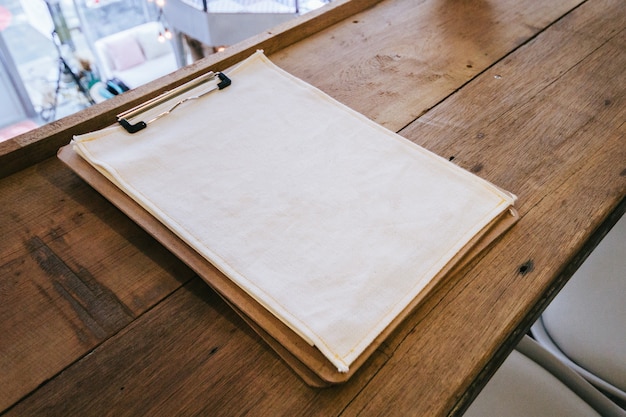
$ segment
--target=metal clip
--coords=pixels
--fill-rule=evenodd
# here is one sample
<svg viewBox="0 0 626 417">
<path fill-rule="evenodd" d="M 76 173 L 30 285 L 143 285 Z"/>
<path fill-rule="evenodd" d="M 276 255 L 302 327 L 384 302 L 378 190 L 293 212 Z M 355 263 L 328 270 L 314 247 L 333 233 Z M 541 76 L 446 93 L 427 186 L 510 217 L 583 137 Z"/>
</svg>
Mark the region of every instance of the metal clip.
<svg viewBox="0 0 626 417">
<path fill-rule="evenodd" d="M 216 73 L 210 72 L 195 79 L 172 90 L 166 92 L 138 106 L 117 115 L 117 122 L 124 127 L 126 131 L 132 134 L 144 129 L 149 124 L 164 116 L 169 114 L 180 105 L 188 101 L 198 99 L 213 91 L 222 89 L 227 87 L 231 84 L 231 80 L 224 74 L 220 72 Z M 181 95 L 205 83 L 216 80 L 216 78 L 220 81 L 196 95 L 185 97 L 175 103 L 167 110 L 160 113 L 147 121 L 139 121 L 132 124 L 131 119 L 142 113 L 154 108 L 163 103 L 173 98 Z"/>
</svg>

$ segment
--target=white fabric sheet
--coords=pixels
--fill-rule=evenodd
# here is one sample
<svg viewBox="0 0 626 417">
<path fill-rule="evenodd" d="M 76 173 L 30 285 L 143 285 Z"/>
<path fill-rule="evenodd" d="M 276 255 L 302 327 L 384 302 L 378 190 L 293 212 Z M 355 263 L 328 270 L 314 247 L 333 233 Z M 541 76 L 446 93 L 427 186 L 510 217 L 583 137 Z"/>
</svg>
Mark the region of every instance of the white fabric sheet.
<svg viewBox="0 0 626 417">
<path fill-rule="evenodd" d="M 325 355 L 342 373 L 474 235 L 514 203 L 514 197 L 489 183 L 380 126 L 274 65 L 259 51 L 228 73 L 232 86 L 186 104 L 132 136 L 118 126 L 74 138 L 74 149 L 264 306 Z"/>
</svg>

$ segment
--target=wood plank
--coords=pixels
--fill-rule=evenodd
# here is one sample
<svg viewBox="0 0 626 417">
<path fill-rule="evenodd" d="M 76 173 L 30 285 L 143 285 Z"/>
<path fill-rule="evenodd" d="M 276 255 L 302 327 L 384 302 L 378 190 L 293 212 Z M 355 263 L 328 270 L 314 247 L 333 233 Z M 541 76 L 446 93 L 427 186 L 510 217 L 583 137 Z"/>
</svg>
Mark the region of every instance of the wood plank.
<svg viewBox="0 0 626 417">
<path fill-rule="evenodd" d="M 5 416 L 38 415 L 96 415 L 113 414 L 117 416 L 154 415 L 274 415 L 337 415 L 371 376 L 372 371 L 365 370 L 343 387 L 330 390 L 310 388 L 285 366 L 282 362 L 234 312 L 201 279 L 195 279 L 172 296 L 139 319 L 7 412 Z M 372 359 L 373 366 L 368 369 L 376 369 L 383 358 L 379 356 Z"/>
<path fill-rule="evenodd" d="M 249 409 L 250 404 L 258 405 L 260 410 L 268 411 L 275 407 L 281 407 L 293 411 L 292 414 L 296 414 L 300 411 L 304 414 L 313 414 L 317 412 L 321 415 L 328 411 L 327 415 L 338 414 L 340 408 L 337 404 L 345 405 L 349 402 L 348 398 L 353 395 L 364 385 L 364 381 L 360 379 L 349 386 L 337 389 L 312 392 L 304 388 L 292 379 L 285 378 L 287 387 L 280 383 L 276 388 L 276 390 L 268 388 L 278 381 L 273 376 L 277 374 L 282 382 L 282 373 L 285 370 L 278 365 L 266 356 L 276 359 L 263 345 L 249 335 L 251 341 L 242 342 L 240 347 L 237 341 L 237 347 L 234 347 L 235 342 L 227 343 L 223 345 L 228 347 L 227 352 L 233 352 L 221 357 L 230 364 L 234 363 L 239 364 L 241 359 L 233 359 L 241 357 L 247 358 L 246 353 L 248 349 L 260 349 L 263 353 L 259 353 L 252 355 L 251 361 L 244 360 L 241 366 L 255 364 L 255 370 L 254 374 L 259 376 L 252 378 L 253 373 L 245 373 L 248 371 L 242 371 L 238 364 L 233 371 L 232 367 L 229 371 L 221 370 L 216 374 L 223 379 L 212 380 L 216 385 L 209 388 L 205 387 L 205 379 L 208 374 L 210 377 L 215 370 L 212 363 L 203 368 L 203 372 L 192 373 L 187 367 L 187 372 L 191 372 L 194 376 L 187 379 L 183 378 L 184 382 L 177 389 L 176 393 L 182 392 L 194 392 L 194 394 L 185 394 L 194 398 L 190 402 L 196 401 L 195 407 L 202 407 L 208 404 L 207 398 L 217 398 L 216 404 L 223 404 L 226 399 L 235 397 L 240 398 L 236 393 L 233 393 L 233 388 L 223 381 L 229 381 L 233 384 L 237 384 L 237 389 L 241 389 L 239 385 L 234 381 L 252 380 L 250 391 L 246 390 L 246 402 L 241 404 L 242 409 Z M 47 407 L 49 403 L 54 402 L 57 410 L 61 410 L 63 406 L 62 402 L 69 403 L 74 401 L 74 392 L 69 389 L 64 389 L 62 385 L 66 384 L 70 387 L 76 387 L 76 381 L 83 381 L 87 386 L 82 388 L 77 395 L 77 400 L 78 404 L 86 405 L 95 400 L 91 397 L 98 397 L 93 391 L 97 388 L 106 390 L 107 394 L 104 398 L 109 400 L 109 402 L 103 401 L 95 403 L 105 409 L 116 408 L 118 403 L 115 402 L 114 391 L 119 394 L 119 386 L 117 391 L 115 391 L 113 384 L 102 387 L 101 381 L 96 378 L 89 378 L 88 375 L 93 369 L 97 369 L 96 365 L 91 364 L 78 367 L 73 366 L 63 373 L 59 378 L 55 378 L 54 383 L 47 384 L 30 397 L 20 404 L 18 410 L 27 410 L 31 407 L 36 408 L 43 408 Z M 26 207 L 32 211 L 29 218 L 19 227 L 15 230 L 28 230 L 28 228 L 33 228 L 37 230 L 44 230 L 44 235 L 38 235 L 41 239 L 45 239 L 47 233 L 53 228 L 55 224 L 60 223 L 68 222 L 69 215 L 74 210 L 68 210 L 67 207 L 60 209 L 59 214 L 60 216 L 58 220 L 54 220 L 51 225 L 46 225 L 44 219 L 50 211 L 50 207 L 54 207 L 60 201 L 57 197 L 56 201 L 53 194 L 52 197 L 45 196 L 51 191 L 45 190 L 45 187 L 33 188 L 43 194 L 40 202 L 28 203 L 34 205 L 21 204 L 21 207 Z M 193 349 L 193 339 L 183 339 L 186 341 L 178 345 L 172 340 L 184 334 L 181 333 L 177 336 L 171 336 L 168 342 L 179 348 L 177 349 L 162 346 L 162 344 L 155 348 L 154 353 L 151 354 L 150 359 L 154 361 L 152 365 L 143 373 L 137 371 L 137 368 L 132 368 L 141 376 L 149 375 L 156 379 L 161 375 L 160 371 L 164 366 L 169 370 L 165 373 L 168 378 L 163 379 L 173 378 L 175 381 L 178 375 L 173 368 L 179 359 L 181 350 L 187 353 L 187 349 Z M 141 364 L 144 356 L 140 350 L 134 351 L 130 351 L 128 361 L 121 363 L 112 359 L 116 357 L 113 353 L 121 352 L 115 346 L 116 342 L 110 346 L 109 344 L 103 345 L 102 350 L 98 350 L 96 355 L 91 355 L 84 360 L 92 358 L 99 360 L 98 366 L 110 366 L 114 369 L 108 370 L 106 375 L 113 376 L 120 372 L 124 373 L 125 368 L 133 365 L 133 361 L 137 361 Z M 62 256 L 63 262 L 71 263 L 70 259 L 78 260 L 82 259 L 85 253 L 81 253 L 82 249 L 77 244 L 85 241 L 85 236 L 95 236 L 93 232 L 98 231 L 93 222 L 87 222 L 82 225 L 80 229 L 76 229 L 75 235 L 71 238 L 72 245 L 66 245 L 62 242 L 54 239 L 51 233 L 48 247 L 55 247 L 54 252 L 60 248 L 68 252 Z M 482 158 L 479 160 L 482 165 L 480 173 L 491 178 L 495 178 L 504 180 L 504 182 L 513 183 L 515 178 L 521 178 L 522 175 L 526 175 L 523 164 L 517 167 L 518 170 L 523 170 L 519 177 L 510 173 L 507 174 L 491 167 L 491 164 L 485 163 L 492 160 L 492 155 L 498 154 L 494 149 L 501 142 L 490 136 L 502 131 L 509 132 L 502 127 L 493 131 L 495 133 L 488 132 L 489 140 L 485 142 L 486 149 L 481 152 Z M 447 286 L 442 289 L 439 295 L 435 296 L 433 301 L 429 302 L 427 307 L 425 307 L 425 311 L 418 312 L 416 322 L 421 322 L 424 318 L 422 314 L 426 316 L 431 321 L 425 321 L 424 328 L 432 328 L 435 325 L 442 326 L 442 322 L 434 320 L 433 326 L 433 320 L 430 315 L 431 310 L 438 314 L 437 310 L 433 310 L 435 304 L 446 296 L 445 300 L 455 300 L 455 297 L 461 297 L 456 293 L 466 294 L 461 290 L 472 282 L 471 275 L 464 275 L 461 281 L 457 282 L 455 280 L 454 285 Z M 392 369 L 402 371 L 402 366 L 406 367 L 407 364 L 419 366 L 420 357 L 419 354 L 428 351 L 423 346 L 418 348 L 415 352 L 410 348 L 410 344 L 405 343 L 399 344 L 392 340 L 392 343 L 388 344 L 387 353 L 394 355 L 395 361 Z M 164 407 L 174 407 L 175 398 L 171 397 L 172 394 L 167 387 L 162 386 L 151 388 L 145 381 L 141 382 L 136 378 L 132 377 L 133 381 L 136 381 L 146 394 L 147 393 L 149 398 L 156 398 L 156 401 Z M 366 57 L 374 51 L 376 51 L 376 43 L 384 41 L 388 43 L 387 47 L 392 48 L 392 44 L 388 39 L 381 35 L 380 39 L 378 38 L 368 38 L 367 42 L 359 42 L 354 45 L 344 45 L 344 51 L 353 51 L 352 60 L 359 62 L 354 51 L 361 50 L 362 57 Z M 125 251 L 121 250 L 118 261 L 121 262 L 118 266 L 120 271 L 132 270 L 135 260 L 135 256 L 142 258 L 141 252 L 144 251 L 150 252 L 151 250 L 148 241 L 144 241 L 145 247 L 138 245 L 139 249 Z M 184 306 L 191 302 L 186 297 L 182 297 L 176 302 L 167 299 L 163 305 L 163 310 L 154 310 L 157 311 L 163 311 L 164 317 L 168 317 L 182 315 L 186 314 Z M 145 336 L 148 340 L 153 341 L 158 338 L 154 336 L 146 336 L 148 332 L 158 331 L 151 325 L 147 325 L 139 319 L 137 327 L 133 327 L 132 336 L 128 336 L 129 340 L 133 340 L 133 338 Z M 430 398 L 437 393 L 434 390 L 438 386 L 434 384 L 433 391 L 429 392 L 431 396 L 423 395 L 420 390 L 416 393 L 412 392 L 408 394 L 415 397 L 408 399 L 402 399 L 397 403 L 401 407 L 397 410 L 402 410 L 403 407 L 412 407 L 415 401 L 425 401 Z M 371 391 L 368 391 L 352 406 L 348 410 L 349 413 L 363 406 L 364 402 L 367 402 L 370 398 L 374 398 L 374 402 L 371 408 L 365 410 L 374 412 L 380 407 L 383 411 L 386 406 L 376 403 L 383 398 L 375 396 L 370 397 Z M 425 144 L 436 144 L 440 142 L 442 137 L 446 137 L 449 131 L 447 126 L 441 126 L 440 131 L 434 131 L 430 134 L 418 135 Z M 368 100 L 370 92 L 367 88 L 360 87 L 358 89 L 354 88 L 344 101 L 349 101 L 354 103 L 358 103 L 362 100 Z M 295 63 L 302 57 L 298 55 L 299 47 L 294 46 L 287 55 L 280 55 L 280 64 L 286 67 L 285 63 L 297 66 Z M 514 281 L 521 275 L 517 273 L 517 268 L 525 263 L 530 258 L 527 252 L 521 252 L 516 257 L 517 265 L 515 274 L 511 273 L 507 275 L 507 282 Z M 19 257 L 19 249 L 12 249 L 19 247 L 21 243 L 17 244 L 13 240 L 10 246 L 12 255 L 7 257 L 3 265 L 8 265 L 9 262 L 21 262 L 25 257 Z M 478 159 L 473 159 L 468 156 L 466 160 L 463 154 L 457 152 L 459 161 L 458 162 L 464 166 L 477 169 L 479 164 L 474 162 Z M 310 44 L 307 41 L 300 44 L 302 48 L 306 47 L 311 49 L 313 44 L 318 42 L 330 44 L 337 39 L 324 38 L 324 36 L 333 37 L 330 31 L 323 36 L 320 33 L 320 39 L 326 40 L 322 42 L 316 38 L 314 42 Z M 550 8 L 552 16 L 557 15 L 556 11 L 562 13 L 568 9 L 564 5 L 570 8 L 570 3 L 566 2 L 556 6 L 552 4 Z M 542 131 L 536 121 L 532 126 L 528 126 L 520 122 L 520 126 L 514 125 L 515 129 L 522 129 L 521 131 L 533 132 L 533 128 L 538 132 Z M 23 199 L 26 194 L 25 190 L 23 193 L 15 188 L 11 194 L 2 194 L 2 201 L 10 201 L 15 195 Z M 384 75 L 388 80 L 395 79 L 400 79 L 401 77 L 389 71 L 379 70 L 373 74 Z M 437 373 L 439 361 L 430 367 L 425 380 L 430 381 Z M 403 110 L 395 109 L 404 114 L 401 117 L 407 117 L 408 121 L 415 116 L 415 110 L 408 107 Z M 129 410 L 141 411 L 141 407 L 146 405 L 141 399 L 137 397 L 136 390 L 133 399 L 139 403 L 135 407 L 129 406 Z M 447 152 L 455 142 L 451 140 L 442 142 L 442 154 L 447 155 L 451 153 Z M 31 172 L 29 171 L 28 176 L 20 177 L 24 187 L 30 189 L 33 180 L 30 178 Z M 284 396 L 289 399 L 287 404 L 282 404 L 280 397 L 278 399 L 274 393 L 280 389 L 284 390 Z M 537 174 L 532 180 L 540 179 L 543 172 L 537 171 L 542 168 L 536 166 L 528 170 L 530 174 Z M 496 289 L 491 288 L 490 285 L 483 283 L 479 290 L 482 291 L 505 291 L 503 286 Z M 327 73 L 315 73 L 302 78 L 315 77 L 319 80 L 325 80 L 329 77 Z M 98 270 L 98 279 L 111 279 L 112 274 L 105 272 L 109 270 Z M 520 12 L 525 13 L 533 14 L 534 6 L 537 6 L 532 2 L 525 3 L 527 9 Z M 415 90 L 414 84 L 408 84 L 413 87 L 402 93 L 416 96 L 420 95 L 420 91 Z M 458 53 L 463 43 L 460 38 L 456 40 L 459 42 L 459 48 L 450 47 L 448 53 Z M 65 143 L 69 138 L 68 133 L 72 131 L 71 126 L 62 128 L 66 135 L 61 143 Z M 498 345 L 499 341 L 487 340 L 486 343 L 487 347 L 493 351 L 495 345 Z M 192 354 L 199 355 L 209 347 L 210 343 L 206 342 L 200 345 L 200 351 Z M 335 77 L 331 79 L 339 89 L 345 79 Z M 337 29 L 348 25 L 350 28 L 360 26 L 349 21 L 345 23 L 337 25 Z M 533 195 L 536 195 L 534 187 L 539 189 L 540 183 L 529 183 L 526 189 L 533 189 Z M 126 299 L 127 295 L 126 291 L 132 292 L 128 290 L 123 290 L 115 293 L 121 299 Z M 480 363 L 485 359 L 481 356 L 474 369 L 476 373 L 479 372 L 481 366 Z M 415 376 L 416 378 L 425 377 L 421 375 L 410 367 L 411 377 Z M 363 372 L 364 376 L 360 376 L 360 378 L 370 377 L 373 371 L 369 369 Z M 592 195 L 601 201 L 605 194 L 598 194 L 599 190 L 593 189 L 597 193 Z M 101 205 L 107 205 L 103 203 L 93 203 L 94 207 L 89 209 L 98 211 Z M 60 169 L 54 162 L 50 162 L 50 170 L 53 171 Z M 433 344 L 437 340 L 429 339 L 425 346 L 432 348 Z M 168 352 L 162 359 L 157 358 L 158 353 L 164 350 Z M 478 355 L 479 347 L 473 347 L 470 355 Z M 3 218 L 0 224 L 3 227 L 10 224 L 10 220 L 5 221 Z M 383 102 L 387 105 L 395 103 L 394 99 L 391 98 Z M 493 282 L 493 276 L 497 276 L 492 268 L 489 273 L 494 275 L 487 275 Z M 543 28 L 536 26 L 532 32 L 532 36 Z M 452 307 L 451 310 L 445 310 L 444 313 L 453 314 L 457 314 Z M 68 188 L 66 191 L 67 196 L 73 196 L 74 192 Z M 471 16 L 472 10 L 467 10 L 466 18 L 471 20 Z M 551 82 L 551 72 L 548 71 L 547 81 L 546 85 Z M 66 172 L 65 174 L 60 174 L 61 178 L 69 178 L 72 176 Z M 124 246 L 124 243 L 120 242 L 118 243 L 113 243 L 112 247 Z M 519 79 L 523 80 L 522 85 L 526 84 L 529 81 L 520 75 Z M 543 280 L 547 276 L 543 274 L 532 279 L 538 279 Z M 369 21 L 368 15 L 370 14 L 366 13 L 362 16 L 364 21 Z M 606 160 L 603 152 L 597 156 L 601 160 Z M 16 296 L 16 299 L 24 299 L 30 296 L 25 295 Z M 146 292 L 152 291 L 155 287 L 149 284 Z M 203 321 L 194 316 L 190 320 L 196 320 L 196 324 Z M 181 327 L 185 329 L 192 327 L 190 322 Z M 126 245 L 131 238 L 127 236 L 120 239 L 126 241 Z M 580 221 L 586 221 L 586 218 L 584 216 L 576 218 Z M 486 112 L 485 117 L 493 116 L 493 112 Z M 418 106 L 420 112 L 429 106 Z M 454 23 L 459 23 L 452 19 L 449 24 L 452 28 Z M 443 92 L 439 99 L 443 99 L 448 92 Z M 564 251 L 573 250 L 565 244 Z M 38 353 L 43 356 L 48 352 L 41 350 Z M 516 41 L 515 45 L 523 43 L 524 39 Z M 49 146 L 49 144 L 41 144 L 43 153 L 43 149 Z M 118 225 L 112 225 L 111 230 L 117 230 Z M 54 376 L 55 371 L 51 370 L 47 375 Z M 416 343 L 415 336 L 410 339 L 411 343 Z M 410 357 L 408 361 L 402 359 L 403 355 Z M 531 74 L 531 78 L 536 80 L 537 74 Z M 468 145 L 462 149 L 476 149 Z M 101 256 L 94 256 L 93 261 L 94 263 Z M 10 266 L 7 271 L 15 271 L 14 267 Z M 268 364 L 267 366 L 257 365 L 257 362 Z M 498 258 L 498 262 L 502 265 L 505 261 Z M 576 235 L 575 237 L 579 242 L 582 236 Z M 150 279 L 151 273 L 146 276 L 146 282 Z M 150 345 L 146 342 L 143 346 L 148 349 Z M 426 79 L 421 85 L 429 85 Z M 102 113 L 90 113 L 92 117 Z M 615 166 L 619 166 L 620 160 L 616 160 Z M 158 323 L 164 323 L 168 322 L 164 318 L 163 321 L 158 321 Z M 623 156 L 618 152 L 614 158 Z M 515 238 L 524 240 L 524 236 L 520 237 L 519 235 Z M 102 123 L 102 118 L 97 121 L 92 123 Z M 448 404 L 440 408 L 443 409 L 452 405 Z M 516 152 L 521 153 L 524 149 L 517 149 Z M 548 205 L 542 207 L 544 209 L 553 207 Z M 226 408 L 227 411 L 234 411 L 236 409 Z M 452 377 L 450 384 L 454 384 L 454 377 Z M 241 327 L 237 326 L 240 329 L 244 329 L 245 325 L 242 324 Z M 619 103 L 618 99 L 614 99 L 613 103 Z M 592 213 L 592 215 L 599 216 L 598 212 Z M 427 68 L 426 62 L 420 64 Z M 536 198 L 537 202 L 543 202 L 543 200 Z M 502 30 L 506 29 L 506 25 L 502 25 Z M 213 307 L 213 301 L 207 302 Z M 127 346 L 132 345 L 131 342 L 126 342 Z M 377 360 L 384 358 L 384 353 Z M 577 31 L 566 34 L 570 36 Z M 62 376 L 68 374 L 67 380 Z M 525 55 L 525 59 L 529 59 L 529 55 Z M 399 395 L 396 391 L 394 399 Z M 608 190 L 609 194 L 616 191 Z M 45 173 L 44 178 L 51 173 Z M 537 271 L 536 261 L 534 271 Z M 239 336 L 233 336 L 235 341 Z M 75 370 L 76 373 L 66 373 Z M 468 151 L 467 154 L 469 156 L 472 151 Z M 203 389 L 196 389 L 199 385 Z M 576 66 L 570 63 L 571 68 Z M 62 219 L 65 214 L 68 218 Z M 460 384 L 469 384 L 465 381 Z M 373 19 L 370 24 L 374 26 Z M 432 41 L 437 37 L 428 39 Z M 571 46 L 569 50 L 576 49 Z M 456 396 L 461 395 L 455 391 Z M 414 64 L 417 68 L 421 65 Z M 525 200 L 530 202 L 530 197 Z M 471 290 L 476 292 L 476 287 Z M 34 312 L 32 317 L 37 317 Z M 515 16 L 515 19 L 519 19 L 519 16 Z M 4 248 L 1 255 L 4 256 Z M 463 294 L 462 297 L 470 297 Z M 449 364 L 448 367 L 446 372 L 449 372 Z M 230 339 L 219 339 L 225 341 Z M 514 26 L 513 22 L 508 23 Z M 346 36 L 349 36 L 349 29 Z M 278 56 L 278 53 L 271 57 Z M 66 234 L 69 240 L 70 235 Z M 137 256 L 136 250 L 140 253 Z M 605 35 L 599 37 L 600 40 Z M 516 65 L 521 65 L 518 61 Z M 194 67 L 196 71 L 199 67 Z M 552 182 L 550 186 L 555 186 Z M 67 307 L 65 311 L 70 311 Z M 440 335 L 435 332 L 435 336 Z M 463 342 L 455 339 L 459 343 Z M 59 368 L 55 368 L 58 373 Z M 332 89 L 329 93 L 333 94 Z M 543 156 L 544 160 L 548 157 Z M 32 270 L 36 269 L 33 265 Z M 126 402 L 122 405 L 127 406 Z M 459 84 L 457 88 L 463 85 Z M 514 94 L 520 94 L 518 91 Z M 123 400 L 130 402 L 132 400 Z M 308 57 L 317 55 L 313 54 Z M 56 383 L 57 380 L 62 382 Z M 312 58 L 308 58 L 310 62 Z M 358 69 L 358 65 L 354 68 Z M 37 158 L 41 158 L 40 154 Z M 590 183 L 590 187 L 594 184 Z M 555 243 L 559 243 L 558 239 Z M 474 292 L 473 296 L 477 296 Z M 501 314 L 504 310 L 500 310 Z M 507 315 L 504 319 L 508 319 Z M 423 328 L 419 326 L 417 329 Z M 68 400 L 72 397 L 72 401 Z M 462 88 L 461 92 L 465 91 Z M 123 102 L 128 104 L 128 101 Z M 609 109 L 612 106 L 608 105 Z M 467 118 L 465 123 L 468 123 Z M 432 4 L 435 2 L 428 2 Z M 532 249 L 535 251 L 539 249 Z M 508 260 L 509 264 L 512 262 Z M 376 87 L 381 89 L 382 87 Z M 459 126 L 463 126 L 461 123 Z M 588 231 L 585 233 L 591 233 Z M 530 253 L 534 253 L 532 250 Z M 94 265 L 92 268 L 96 268 Z M 125 375 L 129 375 L 127 372 Z M 406 373 L 403 375 L 406 377 Z M 446 392 L 444 389 L 442 392 Z M 393 49 L 388 50 L 393 51 Z"/>
<path fill-rule="evenodd" d="M 400 129 L 504 55 L 536 34 L 547 25 L 578 5 L 583 0 L 562 0 L 558 2 L 544 3 L 533 0 L 509 0 L 493 3 L 478 1 L 462 2 L 453 6 L 430 0 L 421 2 L 386 1 L 379 4 L 380 0 L 335 0 L 324 9 L 307 14 L 206 58 L 183 69 L 100 104 L 0 144 L 0 178 L 53 155 L 59 147 L 67 144 L 73 134 L 84 133 L 107 126 L 117 114 L 209 70 L 222 70 L 240 61 L 258 49 L 263 49 L 269 55 L 285 50 L 271 58 L 294 74 L 319 87 L 340 101 L 393 130 Z"/>
<path fill-rule="evenodd" d="M 0 254 L 0 292 L 2 299 L 0 307 L 0 410 L 6 408 L 125 326 L 195 275 L 186 266 L 153 240 L 141 229 L 55 160 L 50 160 L 0 181 L 0 234 L 3 238 Z"/>
<path fill-rule="evenodd" d="M 554 33 L 549 39 L 543 34 L 480 76 L 481 88 L 466 88 L 455 93 L 454 99 L 428 113 L 400 133 L 459 165 L 515 192 L 524 187 L 542 188 L 545 176 L 554 172 L 554 167 L 546 164 L 542 157 L 546 144 L 552 153 L 554 148 L 564 153 L 560 158 L 587 158 L 581 147 L 571 147 L 566 138 L 585 127 L 586 122 L 597 113 L 620 106 L 619 99 L 620 89 L 606 91 L 597 88 L 605 82 L 611 82 L 617 74 L 607 73 L 601 63 L 589 73 L 577 72 L 579 78 L 569 81 L 568 74 L 623 28 L 623 8 L 611 1 L 594 1 L 548 29 Z M 529 127 L 536 119 L 532 109 L 540 96 L 556 82 L 569 82 L 581 89 L 581 98 L 577 101 L 566 102 L 555 99 L 548 111 L 559 116 L 547 123 Z M 508 172 L 502 169 L 496 177 L 490 169 L 503 158 L 508 159 L 512 169 Z M 498 151 L 490 161 L 481 156 L 496 146 Z M 523 210 L 526 204 L 535 205 L 536 200 L 521 199 L 519 207 Z M 616 119 L 608 122 L 614 127 L 623 122 L 616 113 Z M 508 132 L 502 128 L 502 120 L 509 121 Z M 518 155 L 519 159 L 509 158 L 511 154 Z M 523 184 L 512 182 L 523 178 Z M 538 140 L 537 145 L 532 146 L 532 140 Z M 529 130 L 523 137 L 519 132 Z M 532 52 L 525 52 L 532 47 Z"/>
<path fill-rule="evenodd" d="M 581 1 L 540 2 L 533 0 L 505 0 L 497 2 L 469 1 L 452 3 L 437 1 L 403 2 L 386 1 L 376 5 L 371 12 L 362 13 L 275 54 L 270 58 L 289 72 L 311 83 L 345 104 L 393 131 L 397 131 L 410 123 L 474 77 L 540 32 L 544 28 L 578 5 Z"/>
<path fill-rule="evenodd" d="M 585 4 L 409 127 L 401 133 L 424 146 L 435 148 L 442 155 L 457 155 L 454 160 L 518 194 L 522 219 L 476 266 L 443 287 L 417 313 L 409 325 L 416 325 L 411 335 L 396 345 L 391 339 L 388 354 L 392 357 L 348 409 L 345 415 L 394 415 L 397 410 L 408 410 L 417 415 L 443 415 L 462 411 L 546 305 L 626 208 L 626 171 L 625 126 L 626 76 L 623 71 L 626 60 L 626 14 L 621 1 L 593 1 Z M 429 381 L 402 391 L 399 386 L 409 380 Z M 508 100 L 491 100 L 492 106 L 484 106 L 485 97 L 500 94 Z M 506 94 L 504 83 L 517 90 L 514 95 Z M 450 397 L 447 403 L 436 400 Z M 459 369 L 471 369 L 469 375 Z"/>
</svg>

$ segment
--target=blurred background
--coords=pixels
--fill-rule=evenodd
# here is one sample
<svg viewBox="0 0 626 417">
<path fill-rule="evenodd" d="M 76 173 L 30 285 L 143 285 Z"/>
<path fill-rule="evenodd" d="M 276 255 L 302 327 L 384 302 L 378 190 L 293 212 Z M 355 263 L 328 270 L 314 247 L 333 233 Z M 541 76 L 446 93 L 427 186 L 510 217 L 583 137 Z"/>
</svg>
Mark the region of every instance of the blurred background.
<svg viewBox="0 0 626 417">
<path fill-rule="evenodd" d="M 323 6 L 331 0 L 0 0 L 0 82 L 4 93 L 0 105 L 0 142 L 41 125 L 61 118 L 168 73 L 191 62 L 227 47 L 285 21 Z"/>
</svg>

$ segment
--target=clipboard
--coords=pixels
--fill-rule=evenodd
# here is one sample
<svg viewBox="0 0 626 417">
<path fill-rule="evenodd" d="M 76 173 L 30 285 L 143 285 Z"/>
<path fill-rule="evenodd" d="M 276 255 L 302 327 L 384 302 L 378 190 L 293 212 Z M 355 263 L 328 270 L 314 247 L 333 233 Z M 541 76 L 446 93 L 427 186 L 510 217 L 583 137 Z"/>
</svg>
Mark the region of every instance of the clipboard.
<svg viewBox="0 0 626 417">
<path fill-rule="evenodd" d="M 389 336 L 393 332 L 400 328 L 402 323 L 429 293 L 437 285 L 460 270 L 518 220 L 518 214 L 512 206 L 504 210 L 477 233 L 429 280 L 427 284 L 393 319 L 358 356 L 351 364 L 347 372 L 341 372 L 316 347 L 311 345 L 289 326 L 269 311 L 251 295 L 244 290 L 148 211 L 79 155 L 70 144 L 59 150 L 58 157 L 88 183 L 160 242 L 189 266 L 223 298 L 308 385 L 320 387 L 346 382 L 355 374 Z M 150 110 L 160 115 L 164 109 L 158 107 L 164 105 L 171 109 L 171 94 L 164 102 L 150 103 Z M 212 83 L 223 82 L 223 78 L 211 76 Z M 193 88 L 204 88 L 201 84 L 194 83 Z M 189 88 L 183 88 L 184 92 L 190 92 Z"/>
</svg>

